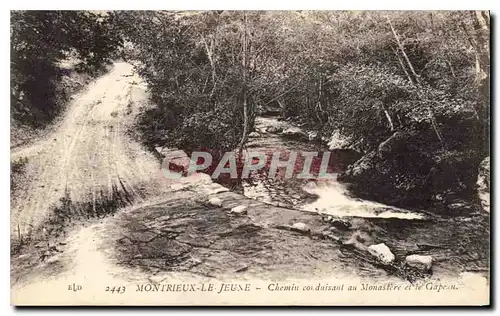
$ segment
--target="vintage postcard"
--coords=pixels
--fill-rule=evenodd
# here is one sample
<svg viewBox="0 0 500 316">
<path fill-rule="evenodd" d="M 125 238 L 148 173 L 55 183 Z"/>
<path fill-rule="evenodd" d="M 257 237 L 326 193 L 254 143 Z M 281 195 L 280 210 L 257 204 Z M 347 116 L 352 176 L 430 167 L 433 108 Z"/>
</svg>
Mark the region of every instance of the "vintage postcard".
<svg viewBox="0 0 500 316">
<path fill-rule="evenodd" d="M 11 305 L 320 305 L 324 306 L 401 305 L 490 305 L 490 16 L 488 11 L 219 11 L 10 11 L 11 56 L 11 208 L 10 212 L 11 260 Z"/>
</svg>

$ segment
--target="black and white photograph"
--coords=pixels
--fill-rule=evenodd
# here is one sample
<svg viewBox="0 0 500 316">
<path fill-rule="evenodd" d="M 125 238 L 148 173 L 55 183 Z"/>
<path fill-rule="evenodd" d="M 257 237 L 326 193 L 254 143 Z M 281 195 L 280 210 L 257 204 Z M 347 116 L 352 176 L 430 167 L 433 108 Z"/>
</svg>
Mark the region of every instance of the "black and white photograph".
<svg viewBox="0 0 500 316">
<path fill-rule="evenodd" d="M 211 10 L 207 11 L 137 10 L 10 10 L 10 274 L 11 304 L 17 306 L 65 305 L 204 306 L 289 306 L 424 306 L 490 305 L 490 198 L 490 11 Z"/>
</svg>

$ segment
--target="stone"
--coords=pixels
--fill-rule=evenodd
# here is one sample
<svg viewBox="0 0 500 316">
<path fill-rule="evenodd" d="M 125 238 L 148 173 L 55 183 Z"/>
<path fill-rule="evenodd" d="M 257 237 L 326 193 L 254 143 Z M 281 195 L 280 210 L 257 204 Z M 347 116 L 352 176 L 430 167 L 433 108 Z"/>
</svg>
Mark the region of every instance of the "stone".
<svg viewBox="0 0 500 316">
<path fill-rule="evenodd" d="M 310 231 L 310 229 L 306 224 L 301 222 L 296 222 L 298 223 L 294 223 L 291 227 L 291 229 L 301 232 L 306 233 Z"/>
<path fill-rule="evenodd" d="M 330 220 L 332 226 L 342 231 L 348 231 L 351 227 L 351 223 L 348 222 L 343 220 L 338 219 L 334 220 L 332 220 L 334 219 Z"/>
<path fill-rule="evenodd" d="M 345 173 L 348 177 L 353 178 L 358 178 L 358 177 L 362 178 L 366 174 L 370 174 L 370 170 L 374 169 L 375 164 L 374 161 L 374 157 L 376 154 L 376 152 L 371 152 L 360 159 L 348 168 Z"/>
<path fill-rule="evenodd" d="M 424 270 L 426 271 L 431 269 L 433 261 L 433 259 L 431 256 L 417 255 L 410 255 L 405 258 L 405 263 L 409 266 L 420 269 L 420 270 Z"/>
<path fill-rule="evenodd" d="M 155 147 L 155 151 L 160 155 L 163 157 L 162 153 L 163 149 L 163 147 Z"/>
<path fill-rule="evenodd" d="M 258 132 L 252 132 L 247 136 L 250 138 L 257 138 L 261 136 Z"/>
<path fill-rule="evenodd" d="M 238 205 L 240 206 L 233 207 L 230 212 L 236 214 L 240 215 L 244 215 L 247 214 L 247 206 L 243 205 Z"/>
<path fill-rule="evenodd" d="M 279 126 L 268 126 L 265 131 L 269 133 L 274 134 L 281 133 L 283 130 L 283 128 Z"/>
<path fill-rule="evenodd" d="M 220 198 L 216 197 L 211 197 L 209 200 L 209 204 L 210 204 L 214 206 L 221 207 L 222 205 L 222 200 Z"/>
<path fill-rule="evenodd" d="M 333 217 L 329 215 L 328 216 L 324 216 L 322 217 L 322 221 L 327 222 L 325 223 L 330 223 L 333 219 Z M 319 211 L 317 210 L 319 209 L 315 208 L 316 211 Z"/>
<path fill-rule="evenodd" d="M 281 132 L 281 135 L 292 138 L 301 139 L 307 139 L 308 141 L 308 135 L 299 128 L 297 127 L 290 127 L 288 128 L 287 128 Z"/>
<path fill-rule="evenodd" d="M 46 260 L 44 261 L 47 263 L 51 263 L 58 262 L 60 258 L 60 255 L 55 255 L 51 257 L 50 257 Z"/>
<path fill-rule="evenodd" d="M 395 260 L 395 256 L 394 255 L 387 246 L 383 243 L 379 244 L 375 244 L 368 247 L 368 252 L 384 263 L 388 264 L 394 261 Z"/>
<path fill-rule="evenodd" d="M 478 178 L 476 183 L 477 187 L 478 196 L 480 201 L 481 209 L 486 212 L 490 213 L 490 157 L 486 157 L 481 163 L 479 167 Z"/>
</svg>

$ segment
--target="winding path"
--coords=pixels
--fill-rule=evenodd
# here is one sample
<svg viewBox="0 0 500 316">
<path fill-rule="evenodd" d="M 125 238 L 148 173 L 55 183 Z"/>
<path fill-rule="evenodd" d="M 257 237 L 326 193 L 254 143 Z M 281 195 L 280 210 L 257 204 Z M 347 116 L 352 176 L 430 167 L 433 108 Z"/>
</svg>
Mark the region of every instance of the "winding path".
<svg viewBox="0 0 500 316">
<path fill-rule="evenodd" d="M 60 199 L 66 196 L 75 204 L 91 201 L 94 207 L 104 199 L 112 199 L 114 195 L 121 194 L 130 199 L 139 200 L 149 194 L 160 193 L 160 186 L 150 181 L 158 170 L 158 160 L 126 135 L 128 124 L 132 123 L 132 115 L 146 98 L 145 89 L 140 78 L 134 74 L 132 65 L 123 62 L 115 64 L 111 71 L 94 82 L 84 91 L 75 96 L 62 120 L 47 137 L 27 147 L 12 151 L 11 160 L 27 157 L 22 183 L 16 184 L 21 188 L 14 192 L 11 198 L 11 236 L 18 236 L 19 230 L 22 236 L 38 228 L 47 218 Z"/>
</svg>

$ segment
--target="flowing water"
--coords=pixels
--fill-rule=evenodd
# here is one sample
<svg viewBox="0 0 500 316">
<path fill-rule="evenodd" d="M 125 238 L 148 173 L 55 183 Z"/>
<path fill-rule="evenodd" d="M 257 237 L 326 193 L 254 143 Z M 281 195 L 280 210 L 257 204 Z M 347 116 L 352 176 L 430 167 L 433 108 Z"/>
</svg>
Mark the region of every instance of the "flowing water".
<svg viewBox="0 0 500 316">
<path fill-rule="evenodd" d="M 435 260 L 434 274 L 445 275 L 472 272 L 487 276 L 489 271 L 490 237 L 490 223 L 488 214 L 476 214 L 442 217 L 423 210 L 408 210 L 357 198 L 351 195 L 343 184 L 337 181 L 335 175 L 343 170 L 345 166 L 340 158 L 332 155 L 328 171 L 333 174 L 333 178 L 326 180 L 312 180 L 292 178 L 288 179 L 279 178 L 269 179 L 265 170 L 251 176 L 251 179 L 243 183 L 244 195 L 277 206 L 314 212 L 337 218 L 344 218 L 353 222 L 361 222 L 360 235 L 369 236 L 373 242 L 384 242 L 400 258 L 410 254 L 432 255 Z M 275 130 L 295 128 L 275 117 L 259 117 L 256 121 L 256 131 L 261 135 L 250 139 L 247 150 L 263 152 L 269 157 L 275 152 L 282 153 L 280 159 L 285 161 L 291 151 L 301 152 L 321 152 L 329 150 L 317 142 L 312 142 L 303 137 L 282 137 Z"/>
<path fill-rule="evenodd" d="M 328 171 L 332 171 L 332 178 L 321 180 L 299 179 L 295 177 L 287 179 L 276 177 L 278 179 L 270 179 L 265 171 L 254 175 L 251 180 L 244 183 L 244 195 L 274 205 L 322 213 L 340 217 L 345 216 L 414 219 L 422 219 L 426 216 L 422 213 L 414 212 L 375 202 L 363 200 L 350 196 L 345 186 L 336 180 L 337 173 L 343 170 L 344 164 L 341 158 L 331 154 Z M 256 129 L 261 137 L 252 138 L 249 143 L 248 150 L 266 153 L 270 160 L 272 153 L 277 152 L 281 153 L 281 159 L 285 160 L 290 152 L 298 152 L 297 164 L 302 171 L 303 160 L 301 154 L 307 152 L 325 152 L 329 149 L 317 142 L 312 142 L 300 137 L 282 137 L 275 133 L 268 132 L 268 130 L 277 129 L 292 130 L 297 128 L 272 117 L 257 117 L 256 122 Z"/>
</svg>

